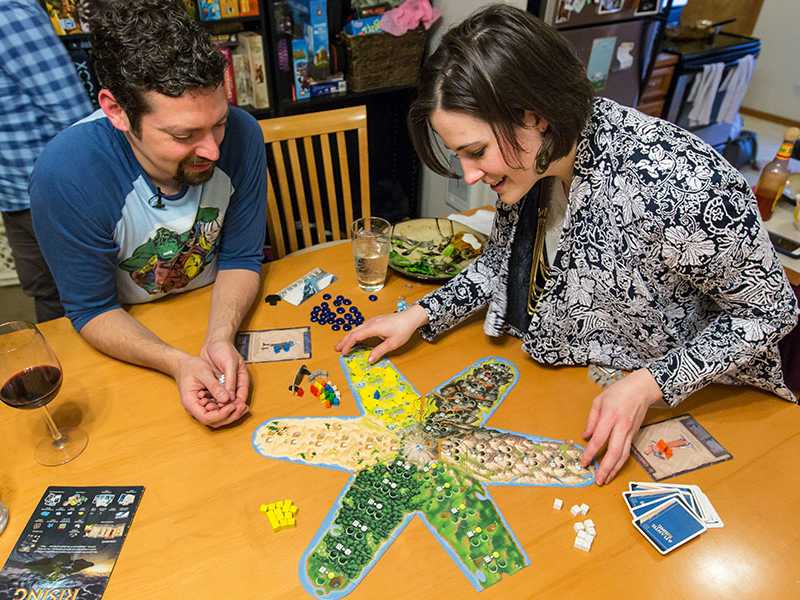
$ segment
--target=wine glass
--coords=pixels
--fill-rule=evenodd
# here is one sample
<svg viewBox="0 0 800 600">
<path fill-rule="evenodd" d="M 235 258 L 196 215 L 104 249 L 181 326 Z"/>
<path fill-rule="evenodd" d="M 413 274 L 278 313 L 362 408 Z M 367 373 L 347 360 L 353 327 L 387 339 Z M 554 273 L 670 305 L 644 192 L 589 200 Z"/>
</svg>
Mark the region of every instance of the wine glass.
<svg viewBox="0 0 800 600">
<path fill-rule="evenodd" d="M 44 418 L 52 438 L 44 438 L 38 442 L 34 457 L 41 465 L 52 466 L 64 464 L 79 456 L 88 443 L 88 435 L 79 428 L 59 429 L 45 406 L 56 397 L 62 383 L 62 372 L 59 361 L 35 324 L 21 321 L 12 321 L 0 324 L 0 401 L 13 408 L 26 409 L 42 408 Z"/>
<path fill-rule="evenodd" d="M 8 522 L 8 510 L 4 503 L 0 500 L 0 534 L 2 534 L 6 527 Z"/>
</svg>

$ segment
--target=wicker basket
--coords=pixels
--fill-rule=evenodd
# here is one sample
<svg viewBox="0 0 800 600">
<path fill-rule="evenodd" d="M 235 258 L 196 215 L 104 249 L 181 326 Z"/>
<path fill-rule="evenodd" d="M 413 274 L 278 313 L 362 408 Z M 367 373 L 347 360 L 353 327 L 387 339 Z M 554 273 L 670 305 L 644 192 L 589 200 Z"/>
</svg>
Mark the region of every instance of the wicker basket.
<svg viewBox="0 0 800 600">
<path fill-rule="evenodd" d="M 426 31 L 420 28 L 400 36 L 394 36 L 387 33 L 378 33 L 362 36 L 349 36 L 342 33 L 342 38 L 346 47 L 348 60 L 347 74 L 348 90 L 356 92 L 388 87 L 415 85 L 425 49 Z"/>
</svg>

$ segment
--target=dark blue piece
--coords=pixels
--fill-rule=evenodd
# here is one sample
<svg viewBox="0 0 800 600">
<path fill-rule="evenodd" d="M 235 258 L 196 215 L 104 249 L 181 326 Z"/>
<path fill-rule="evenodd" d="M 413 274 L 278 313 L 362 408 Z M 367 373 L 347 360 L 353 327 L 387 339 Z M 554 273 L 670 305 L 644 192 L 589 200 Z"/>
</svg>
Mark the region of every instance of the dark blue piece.
<svg viewBox="0 0 800 600">
<path fill-rule="evenodd" d="M 352 329 L 352 325 L 348 324 L 346 324 L 342 327 L 344 331 L 349 331 Z"/>
<path fill-rule="evenodd" d="M 343 300 L 343 304 L 346 305 L 351 305 L 352 303 L 352 301 L 348 298 L 344 298 Z"/>
<path fill-rule="evenodd" d="M 341 329 L 340 325 L 336 324 L 335 324 L 331 327 L 333 331 L 338 331 Z"/>
<path fill-rule="evenodd" d="M 332 297 L 333 296 L 329 293 L 325 293 L 324 295 L 323 293 L 323 300 L 330 300 Z"/>
<path fill-rule="evenodd" d="M 341 314 L 345 313 L 345 309 L 343 307 L 339 307 L 336 309 L 336 313 Z"/>
<path fill-rule="evenodd" d="M 368 297 L 368 299 L 372 302 L 374 302 L 378 300 L 378 296 L 374 294 L 373 294 Z"/>
</svg>

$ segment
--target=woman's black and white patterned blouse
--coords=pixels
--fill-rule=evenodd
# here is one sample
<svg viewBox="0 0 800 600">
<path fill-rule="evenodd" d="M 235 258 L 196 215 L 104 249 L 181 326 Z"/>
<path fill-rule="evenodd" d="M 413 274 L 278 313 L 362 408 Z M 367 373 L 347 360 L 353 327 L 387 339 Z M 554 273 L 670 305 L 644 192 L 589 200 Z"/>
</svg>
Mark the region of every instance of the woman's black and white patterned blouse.
<svg viewBox="0 0 800 600">
<path fill-rule="evenodd" d="M 698 138 L 668 122 L 652 118 L 603 98 L 596 98 L 591 117 L 579 139 L 567 211 L 550 279 L 522 344 L 535 360 L 550 365 L 596 364 L 626 370 L 647 367 L 662 389 L 665 402 L 673 406 L 711 382 L 755 385 L 788 400 L 797 401 L 785 384 L 776 342 L 797 323 L 797 302 L 760 220 L 753 194 L 740 173 Z M 509 206 L 499 201 L 493 231 L 484 254 L 457 277 L 419 301 L 431 322 L 420 332 L 428 341 L 488 304 L 484 330 L 491 337 L 510 332 L 505 321 L 508 258 L 521 203 Z"/>
</svg>

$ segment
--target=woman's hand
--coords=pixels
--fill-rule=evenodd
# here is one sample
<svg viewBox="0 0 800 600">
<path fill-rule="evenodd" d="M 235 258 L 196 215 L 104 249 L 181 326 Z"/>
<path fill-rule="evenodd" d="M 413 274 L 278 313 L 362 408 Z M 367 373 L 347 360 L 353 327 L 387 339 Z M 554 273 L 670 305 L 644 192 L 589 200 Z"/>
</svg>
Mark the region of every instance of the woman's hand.
<svg viewBox="0 0 800 600">
<path fill-rule="evenodd" d="M 662 398 L 661 389 L 648 370 L 642 368 L 613 383 L 594 399 L 583 437 L 589 441 L 581 457 L 581 465 L 587 467 L 602 447 L 606 446 L 605 454 L 595 475 L 595 479 L 598 485 L 603 485 L 613 479 L 629 457 L 632 438 L 638 431 L 650 406 Z"/>
<path fill-rule="evenodd" d="M 428 322 L 427 313 L 418 305 L 414 305 L 402 312 L 383 315 L 370 319 L 346 335 L 335 347 L 336 351 L 346 354 L 358 343 L 369 338 L 378 337 L 384 340 L 371 351 L 368 361 L 373 364 L 388 352 L 398 348 L 407 342 L 416 330 Z"/>
</svg>

